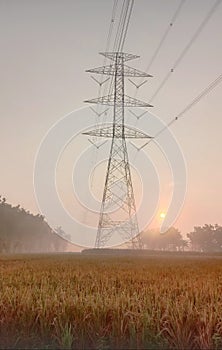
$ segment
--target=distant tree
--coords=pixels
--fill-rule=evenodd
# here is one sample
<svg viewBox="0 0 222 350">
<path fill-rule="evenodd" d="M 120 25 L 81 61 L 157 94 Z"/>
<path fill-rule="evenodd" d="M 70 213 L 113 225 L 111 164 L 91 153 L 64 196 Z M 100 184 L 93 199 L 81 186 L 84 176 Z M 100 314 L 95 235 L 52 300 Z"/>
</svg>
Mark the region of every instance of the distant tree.
<svg viewBox="0 0 222 350">
<path fill-rule="evenodd" d="M 62 237 L 68 240 L 71 240 L 71 238 L 70 234 L 68 234 L 63 230 L 61 226 L 57 227 L 56 227 L 54 231 L 55 233 L 61 237 Z"/>
<path fill-rule="evenodd" d="M 70 235 L 65 232 L 60 225 L 59 227 L 55 228 L 54 232 L 55 234 L 54 240 L 53 243 L 54 247 L 56 251 L 60 251 L 61 249 L 61 247 L 63 244 L 65 248 L 67 245 L 67 240 L 69 240 L 71 239 Z"/>
<path fill-rule="evenodd" d="M 184 250 L 184 248 L 187 244 L 187 243 L 183 238 L 180 231 L 177 229 L 173 227 L 172 226 L 169 230 L 162 234 L 161 233 L 162 239 L 162 240 L 167 250 L 174 250 L 172 251 L 180 250 Z"/>
<path fill-rule="evenodd" d="M 144 244 L 147 249 L 156 250 L 170 250 L 174 251 L 183 250 L 187 245 L 188 244 L 186 240 L 184 240 L 179 230 L 173 227 L 172 226 L 169 230 L 164 233 L 160 233 L 159 230 L 149 230 L 143 233 L 142 236 L 142 240 Z"/>
<path fill-rule="evenodd" d="M 214 226 L 214 240 L 216 243 L 217 247 L 219 251 L 222 251 L 222 226 L 220 226 L 216 224 Z"/>
<path fill-rule="evenodd" d="M 20 252 L 65 251 L 67 245 L 66 241 L 57 235 L 49 226 L 41 214 L 34 215 L 22 208 L 18 205 L 14 207 L 7 203 L 5 198 L 0 197 L 0 252 L 9 253 Z"/>
<path fill-rule="evenodd" d="M 212 225 L 206 224 L 203 226 L 195 226 L 193 231 L 187 234 L 187 236 L 189 240 L 192 251 L 212 252 L 222 251 L 222 227 L 218 225 Z"/>
</svg>

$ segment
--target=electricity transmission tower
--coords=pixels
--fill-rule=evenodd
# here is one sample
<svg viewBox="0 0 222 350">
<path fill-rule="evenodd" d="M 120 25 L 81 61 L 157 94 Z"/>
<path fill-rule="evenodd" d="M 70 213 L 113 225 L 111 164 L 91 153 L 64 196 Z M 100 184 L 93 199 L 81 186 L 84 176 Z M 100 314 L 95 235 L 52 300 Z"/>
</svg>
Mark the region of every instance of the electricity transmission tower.
<svg viewBox="0 0 222 350">
<path fill-rule="evenodd" d="M 151 137 L 138 130 L 125 125 L 124 114 L 125 107 L 152 107 L 151 105 L 126 95 L 124 89 L 124 83 L 125 77 L 151 77 L 151 75 L 128 66 L 124 62 L 140 57 L 135 55 L 122 52 L 106 52 L 101 54 L 114 62 L 109 65 L 87 70 L 87 72 L 113 76 L 114 80 L 113 92 L 114 93 L 84 102 L 113 106 L 113 121 L 109 124 L 100 124 L 96 129 L 85 132 L 86 135 L 100 137 L 111 138 L 111 147 L 109 157 L 101 206 L 97 235 L 95 245 L 96 248 L 100 248 L 105 247 L 107 243 L 112 236 L 119 235 L 126 241 L 130 243 L 132 248 L 142 248 L 141 243 L 137 218 L 135 201 L 126 142 L 126 138 L 135 139 L 146 139 Z"/>
</svg>

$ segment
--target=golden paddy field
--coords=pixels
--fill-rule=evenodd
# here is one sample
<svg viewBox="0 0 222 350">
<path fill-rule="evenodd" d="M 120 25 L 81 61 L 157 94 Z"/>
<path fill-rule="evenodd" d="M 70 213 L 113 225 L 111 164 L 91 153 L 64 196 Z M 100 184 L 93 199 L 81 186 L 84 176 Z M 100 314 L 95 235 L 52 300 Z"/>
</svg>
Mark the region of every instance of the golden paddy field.
<svg viewBox="0 0 222 350">
<path fill-rule="evenodd" d="M 222 349 L 222 257 L 177 255 L 145 256 L 102 256 L 66 254 L 57 255 L 9 256 L 0 257 L 0 348 L 83 349 Z"/>
</svg>

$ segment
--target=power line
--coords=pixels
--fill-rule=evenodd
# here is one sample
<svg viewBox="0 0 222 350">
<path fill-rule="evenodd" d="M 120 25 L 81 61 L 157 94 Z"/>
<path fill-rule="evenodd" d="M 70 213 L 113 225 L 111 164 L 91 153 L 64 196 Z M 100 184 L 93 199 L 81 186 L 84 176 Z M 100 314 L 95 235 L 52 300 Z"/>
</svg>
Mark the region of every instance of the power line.
<svg viewBox="0 0 222 350">
<path fill-rule="evenodd" d="M 115 22 L 116 10 L 117 10 L 118 0 L 114 0 L 112 11 L 110 23 L 107 38 L 107 42 L 105 47 L 105 51 L 109 51 L 109 49 L 111 41 L 113 31 Z M 98 95 L 100 96 L 102 88 L 102 81 L 104 74 L 101 75 L 99 91 Z M 104 58 L 103 65 L 107 64 L 106 63 L 107 58 L 105 56 Z"/>
<path fill-rule="evenodd" d="M 123 3 L 118 26 L 114 43 L 113 50 L 114 51 L 119 51 L 120 46 L 123 34 L 124 27 L 128 10 L 129 6 L 129 1 L 131 0 L 124 0 Z"/>
<path fill-rule="evenodd" d="M 110 46 L 112 36 L 114 28 L 115 21 L 117 8 L 118 4 L 118 0 L 114 0 L 112 10 L 110 23 L 106 42 L 105 50 L 108 51 Z M 94 146 L 93 149 L 93 157 L 92 155 L 93 164 L 97 162 L 96 161 L 98 156 L 98 150 L 105 142 L 100 144 L 98 147 L 97 142 L 97 137 L 93 137 L 93 141 L 89 140 Z M 95 125 L 98 126 L 99 124 L 99 120 L 103 114 L 103 120 L 104 118 L 104 114 L 106 114 L 106 110 L 102 112 L 101 113 L 101 109 L 99 113 L 99 108 L 97 108 L 94 111 L 96 115 L 95 120 Z M 103 77 L 104 75 L 102 73 L 100 80 L 99 82 L 98 80 L 99 88 L 98 93 L 98 97 L 102 96 L 101 95 L 102 90 L 104 81 L 103 82 Z M 94 176 L 94 170 L 92 173 L 91 182 L 91 186 L 93 186 Z M 106 63 L 107 58 L 105 57 L 104 57 L 103 64 L 104 66 Z M 94 76 L 93 79 L 95 80 Z"/>
<path fill-rule="evenodd" d="M 185 4 L 186 0 L 181 0 L 174 13 L 167 27 L 167 28 L 163 34 L 163 35 L 160 40 L 149 62 L 145 71 L 148 72 L 158 55 L 162 47 L 168 36 L 168 35 L 180 13 L 184 4 Z M 136 88 L 134 96 L 135 98 L 137 94 L 139 89 L 139 88 L 147 82 L 147 80 L 143 80 L 143 78 L 141 78 L 141 79 L 137 85 L 129 79 L 135 86 Z M 137 119 L 134 126 L 136 127 L 138 123 L 138 117 Z"/>
<path fill-rule="evenodd" d="M 156 140 L 156 138 L 157 138 L 174 123 L 179 119 L 184 116 L 185 112 L 186 113 L 198 103 L 200 102 L 200 100 L 210 93 L 213 90 L 222 82 L 222 74 L 221 74 L 212 82 L 197 96 L 178 114 L 167 124 L 151 139 L 139 148 L 138 147 L 138 151 L 142 149 L 151 142 Z"/>
<path fill-rule="evenodd" d="M 131 5 L 130 7 L 128 16 L 125 28 L 125 33 L 124 31 L 123 38 L 121 44 L 120 51 L 122 51 L 125 43 L 127 33 L 128 29 L 131 16 L 134 3 L 134 0 L 131 0 Z"/>
<path fill-rule="evenodd" d="M 187 0 L 181 0 L 168 25 L 167 28 L 163 34 L 163 35 L 160 40 L 149 62 L 145 71 L 148 72 L 150 69 L 155 60 L 159 53 L 161 48 L 166 40 L 168 35 L 174 24 L 176 20 L 180 13 L 183 6 Z M 141 86 L 147 82 L 146 80 L 144 81 L 142 77 L 138 85 L 134 84 L 136 87 L 136 88 L 134 96 L 135 98 L 137 94 L 140 86 Z"/>
<path fill-rule="evenodd" d="M 116 50 L 118 51 L 123 48 L 125 41 L 131 15 L 134 2 L 134 0 L 124 0 L 122 6 L 120 17 L 116 34 L 113 47 L 113 51 Z M 109 49 L 111 42 L 112 35 L 114 28 L 116 13 L 118 4 L 118 0 L 114 0 L 110 24 L 107 38 L 106 53 Z M 95 112 L 96 116 L 95 124 L 98 128 L 99 124 L 100 115 L 102 115 L 102 124 L 105 122 L 106 112 L 99 113 L 97 108 Z M 96 147 L 97 137 L 95 136 L 92 143 L 95 145 L 94 150 L 95 155 L 91 158 L 96 160 L 98 155 L 98 150 L 100 146 Z M 100 97 L 102 92 L 103 82 L 103 78 L 104 74 L 102 74 L 99 84 L 98 98 Z M 112 89 L 113 83 L 113 75 L 109 86 L 110 94 Z M 105 67 L 106 63 L 107 57 L 105 57 L 103 64 Z M 92 178 L 92 183 L 93 181 L 94 173 L 93 171 Z"/>
<path fill-rule="evenodd" d="M 181 10 L 186 1 L 187 0 L 181 0 L 178 7 L 177 8 L 168 26 L 160 40 L 160 41 L 149 62 L 147 67 L 145 71 L 148 72 L 153 63 L 157 56 L 168 35 L 171 29 L 177 18 L 178 17 Z"/>
<path fill-rule="evenodd" d="M 119 52 L 117 51 L 122 50 L 125 42 L 126 36 L 128 29 L 130 19 L 132 12 L 134 1 L 135 0 L 123 0 L 120 16 L 119 18 L 118 25 L 115 37 L 112 51 Z M 110 27 L 107 40 L 106 52 L 109 51 L 109 47 L 111 44 L 111 38 L 114 27 L 116 14 L 118 7 L 118 0 L 114 0 L 113 8 L 112 13 Z M 113 84 L 114 78 L 112 75 L 109 84 L 105 84 L 103 89 L 103 83 L 102 79 L 104 74 L 102 74 L 102 76 L 99 89 L 99 98 L 102 94 L 106 95 L 107 94 L 110 95 L 112 91 L 113 88 Z M 106 113 L 102 114 L 102 125 L 105 121 L 106 115 Z M 107 58 L 106 56 L 105 59 L 103 63 L 103 66 L 105 66 Z M 98 125 L 99 121 L 97 117 L 96 124 Z M 106 92 L 108 88 L 108 92 L 106 93 Z M 99 109 L 98 107 L 97 110 Z"/>
<path fill-rule="evenodd" d="M 113 31 L 115 22 L 116 13 L 118 5 L 118 0 L 114 0 L 113 3 L 111 18 L 109 28 L 106 42 L 105 51 L 109 51 L 109 49 L 111 41 Z M 99 86 L 98 93 L 98 97 L 100 97 L 102 92 L 103 85 L 105 81 L 103 81 L 103 78 L 104 74 L 102 74 L 100 79 L 98 82 Z M 104 56 L 103 65 L 106 65 L 106 62 L 107 58 L 105 57 Z M 99 121 L 97 117 L 96 119 L 96 123 L 97 125 Z M 97 105 L 96 112 L 98 112 L 99 109 Z M 98 117 L 99 114 L 103 114 L 104 113 L 96 113 Z M 96 80 L 94 77 L 92 78 L 95 80 Z M 107 80 L 108 82 L 108 79 Z"/>
<path fill-rule="evenodd" d="M 123 3 L 120 16 L 119 22 L 115 39 L 113 47 L 113 52 L 119 52 L 123 50 L 124 45 L 128 29 L 129 23 L 131 16 L 134 3 L 134 0 L 124 0 Z M 112 75 L 111 79 L 111 83 L 110 81 L 108 96 L 111 92 L 113 88 L 114 77 Z"/>
<path fill-rule="evenodd" d="M 112 52 L 117 51 L 117 46 L 118 46 L 121 39 L 121 35 L 120 34 L 123 30 L 124 25 L 125 21 L 124 20 L 126 17 L 126 13 L 129 6 L 129 1 L 131 0 L 123 0 L 122 6 L 119 18 L 118 25 L 116 32 L 115 38 L 113 41 Z M 103 91 L 103 95 L 110 95 L 113 87 L 113 81 L 114 77 L 112 75 L 109 84 L 110 85 L 105 85 Z M 105 121 L 105 115 L 103 115 L 102 121 L 102 125 Z M 117 5 L 116 3 L 116 7 L 114 3 L 115 9 L 115 14 Z M 106 52 L 108 52 L 108 46 L 106 49 Z M 105 66 L 106 60 L 103 65 Z M 108 57 L 105 57 L 105 61 L 107 58 Z M 110 63 L 110 67 L 111 69 L 111 65 Z"/>
<path fill-rule="evenodd" d="M 166 75 L 155 92 L 150 99 L 149 103 L 150 101 L 151 103 L 166 83 L 172 74 L 181 62 L 184 57 L 193 44 L 200 34 L 206 25 L 217 8 L 221 3 L 222 0 L 216 0 L 216 1 L 213 5 L 200 25 L 195 32 L 191 39 L 188 43 L 184 48 L 181 53 L 178 57 L 170 70 Z"/>
<path fill-rule="evenodd" d="M 221 74 L 207 87 L 190 103 L 185 107 L 183 111 L 178 114 L 175 119 L 178 120 L 180 118 L 187 112 L 195 105 L 204 97 L 216 87 L 222 80 L 222 74 Z"/>
<path fill-rule="evenodd" d="M 113 8 L 112 10 L 111 21 L 108 34 L 107 41 L 106 51 L 110 50 L 109 49 L 111 39 L 114 26 L 115 20 L 116 11 L 118 2 L 118 0 L 114 0 Z"/>
<path fill-rule="evenodd" d="M 124 0 L 123 2 L 121 11 L 118 25 L 114 42 L 113 47 L 113 52 L 118 51 L 118 48 L 120 44 L 121 38 L 121 34 L 119 34 L 123 32 L 124 22 L 125 24 L 124 19 L 126 19 L 126 12 L 128 8 L 130 0 Z M 111 80 L 109 85 L 108 94 L 108 95 L 111 94 L 111 93 L 113 86 L 114 77 L 112 76 L 111 75 Z M 105 94 L 105 91 L 104 92 Z"/>
</svg>

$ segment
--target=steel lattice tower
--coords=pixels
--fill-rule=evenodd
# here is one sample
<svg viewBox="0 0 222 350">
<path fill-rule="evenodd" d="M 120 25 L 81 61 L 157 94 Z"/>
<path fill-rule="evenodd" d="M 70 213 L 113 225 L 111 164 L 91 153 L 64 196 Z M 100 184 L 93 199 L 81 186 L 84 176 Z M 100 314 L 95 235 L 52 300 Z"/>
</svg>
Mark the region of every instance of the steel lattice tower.
<svg viewBox="0 0 222 350">
<path fill-rule="evenodd" d="M 113 235 L 119 234 L 127 241 L 131 243 L 132 248 L 142 248 L 141 243 L 137 218 L 135 201 L 127 149 L 126 140 L 128 138 L 133 139 L 152 138 L 139 130 L 125 126 L 124 113 L 125 107 L 153 107 L 149 104 L 125 95 L 124 84 L 125 77 L 152 77 L 148 74 L 127 66 L 124 62 L 140 57 L 135 55 L 119 52 L 106 52 L 101 54 L 114 62 L 110 65 L 88 70 L 87 72 L 114 76 L 114 93 L 109 95 L 90 100 L 84 102 L 96 103 L 104 105 L 113 106 L 113 120 L 112 124 L 101 125 L 95 129 L 84 133 L 91 136 L 111 138 L 111 147 L 109 157 L 101 206 L 97 235 L 95 245 L 96 249 L 104 247 L 111 237 Z"/>
</svg>

